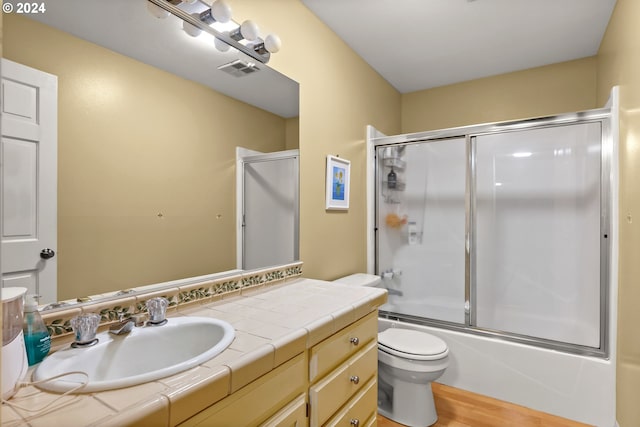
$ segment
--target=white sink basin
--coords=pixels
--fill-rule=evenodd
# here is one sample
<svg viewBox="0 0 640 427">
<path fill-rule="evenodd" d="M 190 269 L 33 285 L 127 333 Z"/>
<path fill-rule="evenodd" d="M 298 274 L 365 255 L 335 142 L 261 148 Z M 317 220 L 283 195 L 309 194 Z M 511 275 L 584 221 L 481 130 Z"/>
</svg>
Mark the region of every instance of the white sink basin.
<svg viewBox="0 0 640 427">
<path fill-rule="evenodd" d="M 169 318 L 165 325 L 134 328 L 129 334 L 117 336 L 106 332 L 97 335 L 99 342 L 95 346 L 84 348 L 69 348 L 55 352 L 40 363 L 33 375 L 33 381 L 43 380 L 66 372 L 79 371 L 88 374 L 88 385 L 76 392 L 85 393 L 131 386 L 155 380 L 181 372 L 196 366 L 212 358 L 227 348 L 235 338 L 235 331 L 230 324 L 222 320 L 200 317 Z M 87 379 L 82 375 L 74 374 L 38 385 L 42 389 L 57 392 L 67 392 Z"/>
</svg>

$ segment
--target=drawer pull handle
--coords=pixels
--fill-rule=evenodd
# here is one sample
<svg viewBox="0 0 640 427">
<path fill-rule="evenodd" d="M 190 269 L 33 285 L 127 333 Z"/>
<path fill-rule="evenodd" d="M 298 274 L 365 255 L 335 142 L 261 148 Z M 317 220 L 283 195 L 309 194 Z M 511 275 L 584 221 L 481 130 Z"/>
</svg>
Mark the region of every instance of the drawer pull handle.
<svg viewBox="0 0 640 427">
<path fill-rule="evenodd" d="M 359 425 L 359 420 L 357 419 L 351 419 L 350 421 L 350 425 L 355 426 L 353 427 L 358 427 Z"/>
<path fill-rule="evenodd" d="M 355 376 L 351 376 L 350 379 L 351 382 L 357 385 L 359 382 L 359 377 L 354 375 Z"/>
<path fill-rule="evenodd" d="M 351 338 L 350 339 L 350 343 L 351 343 L 355 346 L 357 346 L 359 343 L 359 338 L 357 337 L 353 337 Z"/>
</svg>

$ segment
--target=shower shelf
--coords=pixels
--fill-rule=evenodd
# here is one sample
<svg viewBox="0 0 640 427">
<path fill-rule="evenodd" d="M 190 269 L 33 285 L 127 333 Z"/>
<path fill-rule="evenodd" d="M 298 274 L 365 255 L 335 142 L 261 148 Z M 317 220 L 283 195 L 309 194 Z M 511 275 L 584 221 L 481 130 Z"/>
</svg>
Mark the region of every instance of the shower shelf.
<svg viewBox="0 0 640 427">
<path fill-rule="evenodd" d="M 395 199 L 390 196 L 385 196 L 384 201 L 384 203 L 389 204 L 401 204 L 401 201 L 397 199 Z"/>
<path fill-rule="evenodd" d="M 384 166 L 397 168 L 398 169 L 405 169 L 406 165 L 406 161 L 402 160 L 398 158 L 385 158 L 384 161 Z"/>
<path fill-rule="evenodd" d="M 405 182 L 401 181 L 396 181 L 396 187 L 394 188 L 389 188 L 388 186 L 388 182 L 385 180 L 383 180 L 382 183 L 385 190 L 398 191 L 404 191 L 405 189 Z"/>
</svg>

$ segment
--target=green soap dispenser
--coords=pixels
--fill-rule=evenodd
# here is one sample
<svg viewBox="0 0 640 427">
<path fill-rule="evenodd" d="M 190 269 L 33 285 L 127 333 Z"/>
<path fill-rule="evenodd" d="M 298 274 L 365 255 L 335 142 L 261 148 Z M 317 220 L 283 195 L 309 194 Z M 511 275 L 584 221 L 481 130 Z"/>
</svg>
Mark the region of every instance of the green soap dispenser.
<svg viewBox="0 0 640 427">
<path fill-rule="evenodd" d="M 48 355 L 51 345 L 51 339 L 45 324 L 38 310 L 38 305 L 34 295 L 27 295 L 24 308 L 24 320 L 23 331 L 28 361 L 29 366 L 39 363 Z"/>
</svg>

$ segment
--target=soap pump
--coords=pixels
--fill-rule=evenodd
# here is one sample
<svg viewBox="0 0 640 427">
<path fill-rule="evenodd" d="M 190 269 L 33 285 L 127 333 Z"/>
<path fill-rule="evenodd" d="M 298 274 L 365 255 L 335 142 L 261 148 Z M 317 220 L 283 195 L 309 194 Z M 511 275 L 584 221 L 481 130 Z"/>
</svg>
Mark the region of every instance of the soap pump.
<svg viewBox="0 0 640 427">
<path fill-rule="evenodd" d="M 51 345 L 50 335 L 38 310 L 38 304 L 34 295 L 27 295 L 25 300 L 24 311 L 24 323 L 23 330 L 28 362 L 29 366 L 39 363 L 48 355 Z"/>
</svg>

